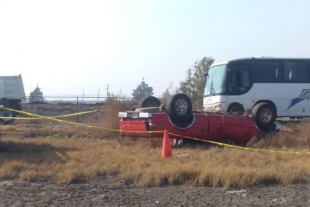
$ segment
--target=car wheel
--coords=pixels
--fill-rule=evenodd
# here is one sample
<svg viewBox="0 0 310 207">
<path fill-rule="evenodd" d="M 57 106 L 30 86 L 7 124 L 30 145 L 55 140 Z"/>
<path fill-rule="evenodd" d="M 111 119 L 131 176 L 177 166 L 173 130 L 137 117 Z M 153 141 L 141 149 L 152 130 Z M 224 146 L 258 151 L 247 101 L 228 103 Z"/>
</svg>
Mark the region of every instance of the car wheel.
<svg viewBox="0 0 310 207">
<path fill-rule="evenodd" d="M 12 117 L 16 117 L 16 114 L 14 112 L 7 110 L 3 110 L 0 112 L 0 116 L 2 117 L 6 117 L 5 118 L 1 118 L 1 124 L 4 124 L 5 125 L 13 123 L 16 120 Z"/>
<path fill-rule="evenodd" d="M 268 125 L 273 124 L 276 118 L 276 109 L 271 104 L 264 102 L 263 102 L 254 106 L 252 113 L 253 113 L 253 117 L 257 125 Z"/>
<path fill-rule="evenodd" d="M 160 100 L 157 98 L 153 96 L 146 96 L 141 99 L 140 100 L 138 103 L 137 109 L 138 108 L 153 107 L 159 107 L 161 104 Z"/>
<path fill-rule="evenodd" d="M 167 113 L 171 118 L 180 119 L 187 119 L 192 117 L 192 105 L 191 101 L 187 95 L 185 94 L 180 93 L 174 95 L 169 98 L 167 104 L 166 109 Z"/>
<path fill-rule="evenodd" d="M 228 104 L 225 110 L 226 113 L 243 114 L 245 111 L 243 107 L 240 103 L 231 103 L 229 104 Z"/>
</svg>

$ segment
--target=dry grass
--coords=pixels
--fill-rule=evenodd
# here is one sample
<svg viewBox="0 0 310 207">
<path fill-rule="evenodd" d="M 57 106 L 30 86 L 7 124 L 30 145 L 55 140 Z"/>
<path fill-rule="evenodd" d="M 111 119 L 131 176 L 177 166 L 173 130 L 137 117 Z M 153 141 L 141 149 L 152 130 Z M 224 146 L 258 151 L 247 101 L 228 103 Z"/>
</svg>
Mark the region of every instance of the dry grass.
<svg viewBox="0 0 310 207">
<path fill-rule="evenodd" d="M 119 129 L 119 123 L 118 112 L 123 111 L 128 111 L 132 109 L 132 105 L 128 102 L 122 102 L 115 100 L 111 99 L 113 100 L 109 100 L 106 105 L 104 111 L 103 127 L 106 128 L 115 129 Z M 119 132 L 109 131 L 105 131 L 103 135 L 106 137 L 117 136 L 119 135 Z"/>
<path fill-rule="evenodd" d="M 275 148 L 285 150 L 292 150 L 309 149 L 310 151 L 310 123 L 304 122 L 290 122 L 288 123 L 283 125 L 280 131 L 277 135 L 268 137 L 266 139 L 262 139 L 257 145 L 256 147 L 261 148 Z"/>
<path fill-rule="evenodd" d="M 192 109 L 195 110 L 203 110 L 203 103 L 201 102 L 195 102 L 193 103 L 192 104 Z"/>
<path fill-rule="evenodd" d="M 114 175 L 133 184 L 145 186 L 161 186 L 169 184 L 188 184 L 196 186 L 233 187 L 244 187 L 259 184 L 272 184 L 276 183 L 287 184 L 308 180 L 310 175 L 310 155 L 302 154 L 282 154 L 263 152 L 252 152 L 235 149 L 205 146 L 199 147 L 186 147 L 173 150 L 173 158 L 161 159 L 161 139 L 154 140 L 142 139 L 117 138 L 118 134 L 105 131 L 86 129 L 82 127 L 70 127 L 66 126 L 53 127 L 59 136 L 44 136 L 40 134 L 34 139 L 24 138 L 15 134 L 10 136 L 10 134 L 4 136 L 0 144 L 0 179 L 16 179 L 28 181 L 52 179 L 61 182 L 71 183 L 88 181 L 94 179 L 99 175 Z M 280 135 L 265 138 L 255 145 L 255 148 L 285 150 L 310 151 L 310 135 L 309 123 L 295 123 L 284 125 Z M 105 106 L 103 123 L 98 125 L 110 128 L 118 128 L 117 112 L 131 109 L 129 104 L 114 101 Z M 16 133 L 20 128 L 18 123 L 13 125 L 1 126 L 1 131 Z M 47 133 L 50 126 L 36 126 L 26 125 L 24 131 L 27 127 Z M 65 138 L 69 132 L 73 133 L 70 139 Z M 182 157 L 176 155 L 187 155 Z"/>
<path fill-rule="evenodd" d="M 196 186 L 233 187 L 243 187 L 263 183 L 267 184 L 274 183 L 288 184 L 302 181 L 309 176 L 310 168 L 308 164 L 310 160 L 310 155 L 301 155 L 279 154 L 256 152 L 250 152 L 228 148 L 204 147 L 173 149 L 173 158 L 165 159 L 160 158 L 161 150 L 158 142 L 144 139 L 136 140 L 121 138 L 121 143 L 114 139 L 75 139 L 43 138 L 29 139 L 5 138 L 1 146 L 0 161 L 0 179 L 18 179 L 28 181 L 50 179 L 68 183 L 85 181 L 94 179 L 99 175 L 117 175 L 120 179 L 124 179 L 133 184 L 145 186 L 162 186 L 168 184 L 188 184 Z M 184 155 L 188 155 L 178 159 L 177 155 Z"/>
</svg>

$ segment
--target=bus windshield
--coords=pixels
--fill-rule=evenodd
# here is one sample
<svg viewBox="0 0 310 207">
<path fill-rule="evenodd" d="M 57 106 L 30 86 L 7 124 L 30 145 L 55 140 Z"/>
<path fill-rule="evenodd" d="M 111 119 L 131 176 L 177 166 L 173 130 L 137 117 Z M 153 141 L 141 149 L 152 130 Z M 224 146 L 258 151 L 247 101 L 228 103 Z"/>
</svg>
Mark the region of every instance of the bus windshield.
<svg viewBox="0 0 310 207">
<path fill-rule="evenodd" d="M 206 78 L 205 90 L 204 91 L 204 96 L 210 96 L 217 95 L 221 94 L 225 92 L 226 78 L 226 64 L 222 64 L 224 65 L 218 65 L 210 68 L 205 78 Z"/>
</svg>

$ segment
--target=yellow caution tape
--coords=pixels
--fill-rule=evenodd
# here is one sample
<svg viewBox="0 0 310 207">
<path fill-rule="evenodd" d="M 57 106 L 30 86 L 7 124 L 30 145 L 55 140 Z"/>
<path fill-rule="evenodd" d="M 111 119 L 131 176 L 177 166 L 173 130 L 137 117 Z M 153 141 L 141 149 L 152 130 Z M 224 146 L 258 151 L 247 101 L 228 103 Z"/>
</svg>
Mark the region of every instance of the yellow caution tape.
<svg viewBox="0 0 310 207">
<path fill-rule="evenodd" d="M 63 115 L 55 116 L 52 117 L 54 118 L 60 118 L 74 116 L 78 115 L 92 113 L 100 111 L 98 110 L 91 110 L 93 111 L 88 111 L 75 113 Z M 38 118 L 22 117 L 0 117 L 0 119 L 14 119 L 25 120 L 29 119 L 27 120 L 37 119 L 41 119 L 43 118 Z M 0 108 L 3 108 L 5 107 L 1 107 L 1 106 L 0 104 Z M 5 108 L 8 110 L 10 109 Z M 21 111 L 17 112 L 20 113 L 20 112 Z"/>
<path fill-rule="evenodd" d="M 40 119 L 42 118 L 37 118 L 23 117 L 0 117 L 0 119 L 9 119 L 24 120 L 31 120 L 36 119 Z"/>
<path fill-rule="evenodd" d="M 224 143 L 213 141 L 200 139 L 186 136 L 170 133 L 168 133 L 174 136 L 183 137 L 181 138 L 186 138 L 198 141 L 200 141 L 213 144 L 216 145 L 222 146 L 239 149 L 244 150 L 254 151 L 261 152 L 279 153 L 294 154 L 306 154 L 310 155 L 310 152 L 303 152 L 291 151 L 275 150 L 271 150 L 263 149 L 253 148 L 245 147 L 234 145 Z"/>
<path fill-rule="evenodd" d="M 74 116 L 78 115 L 92 113 L 100 111 L 98 110 L 94 110 L 90 111 L 87 111 L 75 113 L 65 115 L 55 116 L 53 117 L 56 118 L 60 118 L 65 117 Z"/>
<path fill-rule="evenodd" d="M 33 116 L 41 119 L 45 119 L 61 123 L 65 123 L 73 125 L 81 126 L 89 128 L 93 128 L 95 129 L 111 131 L 118 132 L 124 132 L 141 133 L 149 133 L 147 134 L 156 133 L 162 133 L 165 131 L 131 131 L 125 130 L 113 129 L 96 126 L 79 123 L 67 121 L 65 120 L 60 120 L 56 118 L 52 117 L 44 116 L 28 112 L 22 111 L 17 110 L 9 108 L 6 108 L 0 105 L 0 108 L 11 111 L 30 116 Z M 6 118 L 8 118 L 7 116 Z"/>
<path fill-rule="evenodd" d="M 310 120 L 309 118 L 309 120 L 305 119 L 287 119 L 279 118 L 275 120 L 279 121 L 283 121 L 290 122 L 294 121 L 301 122 L 309 122 Z"/>
<path fill-rule="evenodd" d="M 14 109 L 6 108 L 0 105 L 0 109 L 1 108 L 12 111 L 31 116 L 33 116 L 44 119 L 51 120 L 57 122 L 64 123 L 81 126 L 89 128 L 93 128 L 103 130 L 118 132 L 124 132 L 141 133 L 145 133 L 149 134 L 154 133 L 164 133 L 164 131 L 133 131 L 125 130 L 113 129 L 101 127 L 90 125 L 72 122 L 56 119 L 56 118 L 39 115 L 27 112 L 15 110 Z M 244 150 L 260 152 L 278 153 L 289 154 L 305 154 L 310 155 L 310 152 L 287 151 L 279 150 L 272 150 L 253 148 L 245 147 L 234 145 L 218 142 L 209 140 L 205 140 L 187 136 L 171 133 L 167 132 L 171 135 L 175 136 L 204 142 L 209 143 L 216 145 L 222 146 L 239 149 Z"/>
</svg>

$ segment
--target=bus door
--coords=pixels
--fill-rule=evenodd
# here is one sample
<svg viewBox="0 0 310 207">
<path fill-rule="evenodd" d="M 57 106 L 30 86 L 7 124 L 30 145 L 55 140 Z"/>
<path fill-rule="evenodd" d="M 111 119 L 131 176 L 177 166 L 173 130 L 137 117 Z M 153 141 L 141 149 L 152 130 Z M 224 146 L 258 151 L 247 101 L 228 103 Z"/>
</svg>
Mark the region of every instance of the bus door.
<svg viewBox="0 0 310 207">
<path fill-rule="evenodd" d="M 240 64 L 230 64 L 228 68 L 227 79 L 227 85 L 228 103 L 233 102 L 238 102 L 243 105 L 246 100 L 240 99 L 240 95 L 243 95 L 247 93 L 251 88 L 253 84 L 252 82 L 251 73 L 251 64 L 242 64 L 238 63 Z"/>
</svg>

